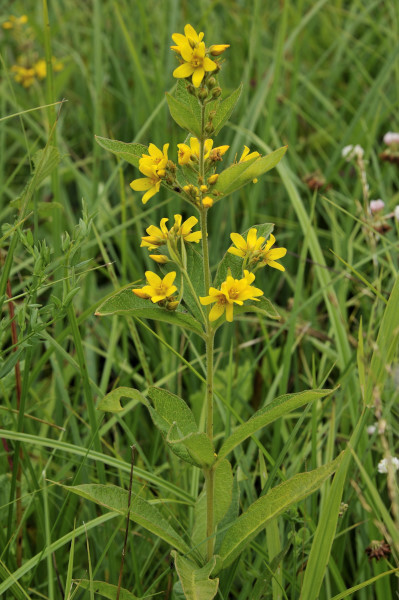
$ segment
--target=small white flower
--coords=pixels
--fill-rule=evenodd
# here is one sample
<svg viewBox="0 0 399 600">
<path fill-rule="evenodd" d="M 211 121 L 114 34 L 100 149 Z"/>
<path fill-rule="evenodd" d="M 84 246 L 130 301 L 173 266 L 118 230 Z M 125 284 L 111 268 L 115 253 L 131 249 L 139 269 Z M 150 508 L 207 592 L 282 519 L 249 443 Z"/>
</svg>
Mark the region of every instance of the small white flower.
<svg viewBox="0 0 399 600">
<path fill-rule="evenodd" d="M 384 135 L 383 140 L 386 145 L 396 144 L 399 144 L 399 133 L 392 132 L 388 132 Z"/>
<path fill-rule="evenodd" d="M 394 215 L 395 219 L 399 222 L 399 205 L 396 205 L 394 211 Z"/>
<path fill-rule="evenodd" d="M 345 157 L 348 162 L 354 158 L 362 159 L 364 155 L 364 150 L 360 145 L 356 144 L 355 146 L 351 145 L 345 146 L 342 150 L 341 154 L 344 159 Z"/>
<path fill-rule="evenodd" d="M 371 425 L 367 427 L 367 432 L 370 436 L 374 434 L 377 429 L 376 425 Z"/>
<path fill-rule="evenodd" d="M 388 473 L 389 467 L 391 466 L 396 472 L 399 468 L 399 458 L 395 457 L 390 457 L 389 459 L 387 458 L 382 459 L 378 464 L 377 468 L 379 473 L 384 474 Z"/>
<path fill-rule="evenodd" d="M 377 199 L 375 200 L 371 200 L 370 203 L 370 209 L 371 213 L 376 213 L 382 210 L 385 206 L 385 204 L 383 200 L 381 199 Z"/>
</svg>

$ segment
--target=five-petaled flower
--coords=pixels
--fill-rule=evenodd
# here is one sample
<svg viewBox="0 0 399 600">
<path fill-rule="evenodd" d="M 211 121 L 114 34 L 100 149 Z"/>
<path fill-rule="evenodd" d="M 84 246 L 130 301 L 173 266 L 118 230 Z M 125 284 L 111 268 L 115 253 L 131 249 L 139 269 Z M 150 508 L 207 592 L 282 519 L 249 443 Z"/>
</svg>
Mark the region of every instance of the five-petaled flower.
<svg viewBox="0 0 399 600">
<path fill-rule="evenodd" d="M 233 320 L 233 313 L 234 303 L 242 306 L 245 300 L 253 300 L 258 301 L 257 296 L 263 296 L 263 291 L 251 285 L 256 276 L 245 269 L 243 278 L 239 280 L 234 278 L 229 274 L 226 279 L 221 285 L 221 290 L 211 287 L 209 289 L 209 296 L 199 298 L 202 305 L 207 305 L 215 303 L 209 314 L 209 319 L 211 322 L 216 321 L 226 310 L 226 320 L 230 322 Z"/>
<path fill-rule="evenodd" d="M 148 235 L 142 237 L 141 247 L 147 247 L 149 251 L 155 249 L 167 243 L 168 239 L 173 240 L 177 238 L 182 238 L 186 242 L 193 242 L 198 243 L 202 237 L 202 231 L 192 232 L 192 228 L 198 223 L 198 219 L 193 216 L 189 217 L 186 221 L 182 222 L 182 215 L 176 214 L 174 217 L 174 224 L 169 231 L 166 225 L 169 219 L 165 217 L 161 219 L 159 228 L 151 224 L 146 230 Z M 157 262 L 164 262 L 164 258 Z"/>
<path fill-rule="evenodd" d="M 145 299 L 150 299 L 154 304 L 170 298 L 178 288 L 173 285 L 176 275 L 175 271 L 170 272 L 162 279 L 156 274 L 150 271 L 146 271 L 147 285 L 140 289 L 132 289 L 133 293 L 139 297 Z"/>
<path fill-rule="evenodd" d="M 217 63 L 206 56 L 206 49 L 205 44 L 202 40 L 204 33 L 197 34 L 193 27 L 188 24 L 184 27 L 185 35 L 177 33 L 172 35 L 172 39 L 178 45 L 170 47 L 179 54 L 184 62 L 174 70 L 173 75 L 176 78 L 186 78 L 192 76 L 192 83 L 197 89 L 201 84 L 206 72 L 211 72 L 217 69 Z"/>
<path fill-rule="evenodd" d="M 276 248 L 272 249 L 272 247 L 276 241 L 274 236 L 271 234 L 265 246 L 262 250 L 260 257 L 263 265 L 267 265 L 277 269 L 281 271 L 285 271 L 285 268 L 279 263 L 275 261 L 285 256 L 287 252 L 287 248 Z"/>
<path fill-rule="evenodd" d="M 240 234 L 236 233 L 231 233 L 230 236 L 233 243 L 236 247 L 233 246 L 228 249 L 228 252 L 234 255 L 244 258 L 260 250 L 265 241 L 265 238 L 261 236 L 257 238 L 257 228 L 251 228 L 248 232 L 246 241 Z"/>
<path fill-rule="evenodd" d="M 139 170 L 147 177 L 134 180 L 130 183 L 130 187 L 136 191 L 147 191 L 142 198 L 143 205 L 144 204 L 159 191 L 162 179 L 166 173 L 165 168 L 168 162 L 168 155 L 167 155 L 169 144 L 164 144 L 162 151 L 153 144 L 149 144 L 149 154 L 143 154 L 139 161 Z"/>
</svg>

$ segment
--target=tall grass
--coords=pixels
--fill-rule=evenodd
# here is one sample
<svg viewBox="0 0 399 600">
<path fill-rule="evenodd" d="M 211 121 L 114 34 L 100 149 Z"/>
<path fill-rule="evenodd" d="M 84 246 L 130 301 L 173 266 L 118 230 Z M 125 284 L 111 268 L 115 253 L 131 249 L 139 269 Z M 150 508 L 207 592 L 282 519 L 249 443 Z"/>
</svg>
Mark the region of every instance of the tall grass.
<svg viewBox="0 0 399 600">
<path fill-rule="evenodd" d="M 129 487 L 130 445 L 137 446 L 133 488 L 160 506 L 172 523 L 188 524 L 193 518 L 193 501 L 201 484 L 198 475 L 184 469 L 166 449 L 141 406 L 131 399 L 122 416 L 101 419 L 94 406 L 108 390 L 125 385 L 144 391 L 151 381 L 183 396 L 201 421 L 204 359 L 202 348 L 165 325 L 93 316 L 101 300 L 116 288 L 139 280 L 151 261 L 138 247 L 146 226 L 178 211 L 165 192 L 144 207 L 127 185 L 137 174 L 134 168 L 111 157 L 94 143 L 94 134 L 157 145 L 182 142 L 165 106 L 164 92 L 174 86 L 170 35 L 189 22 L 215 43 L 230 43 L 229 59 L 221 75 L 226 94 L 244 81 L 244 91 L 230 124 L 216 142 L 230 144 L 230 158 L 241 152 L 244 139 L 262 153 L 287 143 L 290 150 L 277 170 L 213 209 L 211 260 L 227 250 L 229 231 L 243 231 L 253 224 L 274 221 L 280 243 L 289 249 L 284 278 L 270 272 L 262 276 L 265 292 L 280 308 L 282 319 L 278 323 L 249 316 L 226 328 L 216 339 L 217 370 L 215 433 L 227 432 L 277 395 L 314 387 L 340 385 L 334 396 L 301 413 L 292 414 L 236 452 L 236 480 L 243 510 L 267 488 L 302 470 L 318 467 L 346 449 L 345 462 L 334 480 L 258 536 L 240 562 L 236 562 L 222 575 L 219 598 L 252 598 L 350 598 L 386 600 L 396 598 L 398 555 L 398 499 L 395 477 L 377 473 L 377 463 L 389 452 L 395 456 L 398 444 L 397 287 L 398 223 L 391 217 L 384 221 L 391 227 L 376 234 L 375 224 L 363 209 L 362 187 L 354 162 L 345 162 L 340 155 L 345 144 L 359 144 L 364 148 L 370 198 L 383 198 L 387 216 L 399 202 L 398 165 L 380 161 L 384 132 L 399 130 L 397 103 L 399 88 L 399 4 L 365 1 L 231 2 L 155 2 L 48 0 L 50 29 L 46 28 L 46 3 L 14 1 L 8 9 L 15 15 L 27 14 L 39 57 L 62 60 L 64 70 L 26 89 L 14 81 L 10 68 L 27 49 L 23 38 L 17 45 L 6 30 L 1 30 L 0 137 L 1 232 L 0 415 L 2 444 L 0 458 L 0 597 L 91 598 L 90 587 L 70 590 L 72 578 L 117 582 L 125 527 L 123 519 L 67 494 L 62 484 L 104 482 Z M 166 546 L 135 525 L 131 527 L 122 586 L 141 598 L 158 593 L 170 599 L 174 576 Z M 52 174 L 36 184 L 24 207 L 18 200 L 31 176 L 31 157 L 50 141 L 63 157 Z M 390 540 L 392 554 L 380 561 L 368 561 L 365 550 L 372 540 Z M 326 184 L 315 191 L 306 184 L 305 176 L 315 172 Z M 16 365 L 20 368 L 21 396 L 17 392 Z M 44 106 L 63 99 L 67 102 L 47 110 Z M 17 344 L 12 341 L 12 322 L 16 324 Z M 366 428 L 379 421 L 373 435 Z M 12 300 L 5 292 L 10 281 Z"/>
</svg>

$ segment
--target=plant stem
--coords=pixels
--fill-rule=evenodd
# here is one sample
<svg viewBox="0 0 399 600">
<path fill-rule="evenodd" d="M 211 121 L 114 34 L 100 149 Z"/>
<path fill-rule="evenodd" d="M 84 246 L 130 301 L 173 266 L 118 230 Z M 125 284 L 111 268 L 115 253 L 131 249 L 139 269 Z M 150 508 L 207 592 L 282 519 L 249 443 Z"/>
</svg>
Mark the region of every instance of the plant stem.
<svg viewBox="0 0 399 600">
<path fill-rule="evenodd" d="M 209 306 L 206 311 L 206 364 L 207 368 L 206 385 L 206 432 L 209 439 L 213 444 L 213 362 L 214 340 L 214 331 L 209 320 Z M 209 560 L 213 557 L 214 543 L 214 472 L 212 468 L 204 471 L 205 478 L 207 505 L 207 522 L 206 526 L 207 548 L 207 559 Z M 204 281 L 205 287 L 205 294 L 209 294 L 210 280 L 209 249 L 208 244 L 207 219 L 207 208 L 202 206 L 202 191 L 200 197 L 201 201 L 200 214 L 200 218 L 202 238 Z M 204 157 L 205 135 L 205 104 L 201 103 L 201 137 L 199 141 L 199 173 L 200 185 L 205 184 L 205 162 Z"/>
</svg>

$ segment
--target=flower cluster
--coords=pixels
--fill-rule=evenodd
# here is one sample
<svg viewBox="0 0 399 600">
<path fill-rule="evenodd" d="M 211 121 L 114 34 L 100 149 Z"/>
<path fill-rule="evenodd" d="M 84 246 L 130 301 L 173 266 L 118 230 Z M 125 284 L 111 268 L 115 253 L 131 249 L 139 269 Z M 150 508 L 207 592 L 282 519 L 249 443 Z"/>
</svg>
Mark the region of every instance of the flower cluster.
<svg viewBox="0 0 399 600">
<path fill-rule="evenodd" d="M 4 21 L 2 25 L 3 29 L 9 31 L 13 41 L 12 45 L 14 50 L 15 62 L 11 67 L 11 72 L 13 75 L 14 81 L 20 84 L 25 88 L 29 88 L 37 81 L 41 81 L 45 79 L 47 74 L 47 63 L 43 58 L 39 58 L 39 53 L 35 48 L 35 32 L 33 28 L 29 26 L 27 14 L 19 17 L 10 14 L 8 20 Z M 52 60 L 52 68 L 54 72 L 62 71 L 64 65 L 53 57 Z"/>
<path fill-rule="evenodd" d="M 214 130 L 212 121 L 217 111 L 207 110 L 206 125 L 203 117 L 202 126 L 203 135 L 201 139 L 192 135 L 182 143 L 177 144 L 177 165 L 168 157 L 169 143 L 164 144 L 162 150 L 150 142 L 147 153 L 143 153 L 139 161 L 139 170 L 145 176 L 132 181 L 130 185 L 133 190 L 145 192 L 142 198 L 144 204 L 157 193 L 162 185 L 196 207 L 203 219 L 209 209 L 223 195 L 218 184 L 220 174 L 214 172 L 229 148 L 228 144 L 214 147 L 214 140 L 210 136 Z M 196 300 L 204 318 L 211 324 L 224 314 L 228 322 L 233 321 L 234 305 L 242 306 L 245 301 L 258 301 L 264 292 L 253 285 L 256 271 L 261 267 L 270 266 L 281 271 L 286 270 L 277 260 L 286 255 L 286 248 L 273 248 L 276 240 L 272 234 L 268 237 L 258 236 L 257 228 L 250 228 L 246 239 L 238 233 L 231 233 L 232 245 L 228 252 L 243 259 L 241 272 L 243 276 L 236 278 L 228 271 L 225 281 L 221 282 L 220 289 L 210 286 L 206 296 L 199 296 Z M 176 45 L 172 47 L 181 63 L 172 74 L 179 79 L 192 79 L 186 83 L 186 92 L 194 96 L 202 108 L 219 96 L 215 75 L 220 69 L 219 61 L 209 58 L 219 56 L 230 46 L 226 45 L 214 45 L 207 48 L 203 40 L 204 32 L 197 33 L 190 24 L 185 26 L 184 34 L 175 33 L 172 37 Z M 158 226 L 150 225 L 141 239 L 141 246 L 151 252 L 150 258 L 162 265 L 170 261 L 178 266 L 183 277 L 187 277 L 185 243 L 204 243 L 203 231 L 193 231 L 199 220 L 192 215 L 184 221 L 181 214 L 175 214 L 173 225 L 169 228 L 167 218 L 162 218 Z M 135 295 L 172 310 L 176 308 L 183 296 L 183 288 L 178 301 L 174 295 L 177 289 L 174 283 L 176 271 L 170 272 L 162 278 L 148 270 L 146 274 L 147 283 L 143 288 L 133 290 Z M 238 163 L 255 162 L 262 156 L 245 145 Z M 214 304 L 205 315 L 201 307 Z M 192 282 L 187 283 L 193 293 Z"/>
<path fill-rule="evenodd" d="M 214 45 L 207 49 L 203 40 L 204 35 L 203 31 L 198 34 L 191 25 L 187 24 L 184 29 L 184 35 L 177 33 L 173 34 L 172 38 L 176 45 L 170 47 L 176 52 L 181 63 L 173 72 L 174 78 L 185 78 L 192 77 L 192 83 L 196 89 L 198 88 L 207 74 L 219 70 L 219 63 L 209 58 L 209 55 L 214 56 L 218 56 L 227 49 L 230 45 Z"/>
</svg>

